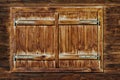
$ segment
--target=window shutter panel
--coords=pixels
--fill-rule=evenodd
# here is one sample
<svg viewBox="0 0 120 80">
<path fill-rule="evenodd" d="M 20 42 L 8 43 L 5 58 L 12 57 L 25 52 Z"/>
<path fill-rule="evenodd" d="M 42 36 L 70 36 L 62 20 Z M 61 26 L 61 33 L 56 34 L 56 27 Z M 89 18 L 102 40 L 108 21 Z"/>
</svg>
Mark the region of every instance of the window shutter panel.
<svg viewBox="0 0 120 80">
<path fill-rule="evenodd" d="M 55 11 L 52 11 L 52 9 L 39 8 L 33 9 L 35 8 L 11 8 L 11 36 L 10 34 L 11 38 L 10 37 L 11 42 L 10 47 L 11 59 L 11 65 L 12 71 L 28 71 L 32 72 L 36 71 L 40 72 L 47 71 L 56 71 L 60 72 L 60 71 L 64 72 L 65 71 L 92 72 L 96 71 L 97 72 L 101 72 L 102 70 L 103 57 L 102 48 L 103 43 L 102 45 L 103 40 L 102 35 L 103 23 L 102 25 L 103 20 L 102 15 L 102 8 L 86 8 L 82 7 L 84 8 L 54 8 Z"/>
</svg>

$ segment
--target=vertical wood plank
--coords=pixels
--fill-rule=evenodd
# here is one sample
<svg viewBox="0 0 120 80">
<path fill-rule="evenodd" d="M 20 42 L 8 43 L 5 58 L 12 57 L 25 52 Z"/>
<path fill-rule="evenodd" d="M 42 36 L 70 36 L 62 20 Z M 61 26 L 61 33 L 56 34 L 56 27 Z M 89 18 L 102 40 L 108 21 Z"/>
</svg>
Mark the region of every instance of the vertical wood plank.
<svg viewBox="0 0 120 80">
<path fill-rule="evenodd" d="M 55 25 L 56 27 L 55 34 L 57 34 L 56 39 L 57 37 L 56 41 L 57 40 L 56 46 L 57 48 L 55 50 L 55 65 L 57 69 L 59 66 L 59 24 L 58 26 L 59 14 L 57 13 L 55 13 Z"/>
<path fill-rule="evenodd" d="M 98 46 L 98 52 L 101 57 L 100 64 L 99 65 L 101 66 L 99 66 L 103 72 L 103 45 L 104 47 L 103 42 L 103 19 L 102 15 L 103 17 L 103 12 L 104 10 L 103 9 L 105 8 L 98 10 L 98 18 L 100 22 L 98 25 L 98 32 L 99 38 L 98 36 L 99 43 L 98 44 L 99 48 Z"/>
<path fill-rule="evenodd" d="M 67 52 L 66 51 L 66 37 L 65 30 L 65 26 L 60 26 L 59 29 L 60 35 L 59 33 L 60 38 L 59 36 L 60 40 L 60 45 L 59 43 L 60 47 L 60 54 Z"/>
</svg>

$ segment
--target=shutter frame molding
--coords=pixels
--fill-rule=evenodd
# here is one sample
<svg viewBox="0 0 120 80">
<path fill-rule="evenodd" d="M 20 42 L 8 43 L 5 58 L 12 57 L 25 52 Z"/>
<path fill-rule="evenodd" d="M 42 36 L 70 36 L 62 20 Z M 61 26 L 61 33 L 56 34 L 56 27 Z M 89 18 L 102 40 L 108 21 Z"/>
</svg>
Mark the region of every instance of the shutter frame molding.
<svg viewBox="0 0 120 80">
<path fill-rule="evenodd" d="M 92 6 L 90 7 L 39 7 L 35 8 L 29 7 L 11 7 L 10 10 L 10 26 L 11 24 L 10 31 L 10 60 L 11 72 L 63 72 L 103 72 L 103 7 L 96 6 Z M 90 34 L 91 34 L 93 39 L 91 40 L 91 38 Z M 95 39 L 95 41 L 91 41 L 94 39 Z M 71 44 L 68 43 L 71 41 Z M 76 37 L 74 36 L 77 35 Z M 21 41 L 24 40 L 23 42 Z"/>
</svg>

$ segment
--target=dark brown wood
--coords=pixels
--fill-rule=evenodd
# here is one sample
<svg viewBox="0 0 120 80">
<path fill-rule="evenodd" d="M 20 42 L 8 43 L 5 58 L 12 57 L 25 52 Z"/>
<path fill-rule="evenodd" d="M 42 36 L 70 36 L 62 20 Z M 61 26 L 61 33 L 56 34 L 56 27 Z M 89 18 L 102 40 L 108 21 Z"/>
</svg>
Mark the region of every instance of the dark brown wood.
<svg viewBox="0 0 120 80">
<path fill-rule="evenodd" d="M 55 51 L 56 49 L 55 54 L 55 62 L 56 68 L 59 68 L 59 45 L 58 47 L 59 43 L 59 35 L 56 34 L 59 34 L 59 27 L 58 23 L 59 15 L 56 11 L 55 16 L 55 25 L 56 29 L 55 34 L 58 35 L 54 38 L 58 38 L 55 40 L 57 40 L 56 42 L 56 46 L 55 46 L 56 48 Z"/>
<path fill-rule="evenodd" d="M 50 73 L 55 72 L 64 72 L 62 71 L 67 72 L 74 72 L 72 71 L 77 72 L 101 72 L 100 69 L 96 68 L 97 69 L 87 68 L 46 68 L 48 69 L 44 68 L 34 68 L 36 67 L 30 68 L 26 68 L 22 66 L 23 67 L 20 67 L 16 70 L 11 71 L 14 73 L 19 72 L 17 73 L 26 72 L 32 72 L 30 71 L 35 72 L 52 72 Z"/>
</svg>

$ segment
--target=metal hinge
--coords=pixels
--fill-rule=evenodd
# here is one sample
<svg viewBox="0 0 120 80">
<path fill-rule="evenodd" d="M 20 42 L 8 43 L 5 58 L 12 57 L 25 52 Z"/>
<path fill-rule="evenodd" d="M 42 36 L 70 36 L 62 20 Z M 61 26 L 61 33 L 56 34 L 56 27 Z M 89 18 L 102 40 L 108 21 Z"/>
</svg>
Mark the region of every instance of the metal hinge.
<svg viewBox="0 0 120 80">
<path fill-rule="evenodd" d="M 53 60 L 54 59 L 54 55 L 46 54 L 34 54 L 30 55 L 26 54 L 28 55 L 16 55 L 14 56 L 14 60 Z"/>
<path fill-rule="evenodd" d="M 79 24 L 96 24 L 97 25 L 98 24 L 99 26 L 99 20 L 97 19 L 91 19 L 87 20 L 81 20 L 80 19 Z"/>
<path fill-rule="evenodd" d="M 15 55 L 13 59 L 14 61 L 19 60 L 52 60 L 56 58 L 52 55 L 45 54 L 47 55 L 41 54 L 43 55 Z M 80 55 L 76 54 L 72 55 L 68 54 L 67 55 L 63 54 L 61 55 L 59 55 L 59 59 L 62 60 L 63 59 L 67 59 L 74 60 L 74 59 L 78 60 L 82 59 L 80 60 L 85 60 L 89 59 L 92 60 L 90 59 L 95 60 L 100 60 L 100 56 L 98 55 Z"/>
<path fill-rule="evenodd" d="M 95 59 L 99 60 L 100 58 L 100 56 L 96 55 L 84 55 L 86 56 L 83 55 L 81 56 L 79 56 L 79 58 L 84 59 Z"/>
</svg>

